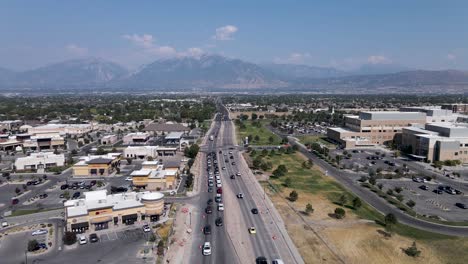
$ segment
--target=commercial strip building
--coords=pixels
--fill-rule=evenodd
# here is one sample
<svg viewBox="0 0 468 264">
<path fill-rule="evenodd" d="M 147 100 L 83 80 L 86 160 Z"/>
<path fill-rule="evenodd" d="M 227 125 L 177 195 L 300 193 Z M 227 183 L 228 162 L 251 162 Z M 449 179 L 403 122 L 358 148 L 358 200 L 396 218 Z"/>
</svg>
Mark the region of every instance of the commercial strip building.
<svg viewBox="0 0 468 264">
<path fill-rule="evenodd" d="M 159 192 L 130 192 L 108 195 L 106 190 L 84 192 L 85 199 L 69 200 L 64 203 L 66 210 L 66 230 L 77 233 L 83 233 L 89 230 L 91 232 L 99 230 L 114 228 L 119 226 L 130 225 L 140 221 L 147 222 L 151 222 L 158 221 L 164 209 L 164 195 Z"/>
<path fill-rule="evenodd" d="M 345 148 L 363 147 L 389 143 L 394 140 L 397 133 L 401 133 L 402 128 L 414 125 L 418 125 L 423 126 L 427 122 L 425 113 L 419 112 L 399 112 L 395 111 L 383 112 L 362 112 L 357 115 L 349 115 L 345 116 L 345 124 L 343 128 L 327 128 L 327 135 L 329 139 L 338 143 Z"/>
<path fill-rule="evenodd" d="M 123 139 L 123 144 L 126 145 L 139 145 L 146 144 L 150 138 L 150 134 L 148 133 L 141 132 L 138 132 L 134 133 L 130 133 L 124 136 Z"/>
<path fill-rule="evenodd" d="M 150 123 L 143 129 L 144 131 L 152 133 L 154 135 L 165 135 L 172 132 L 179 132 L 188 133 L 191 129 L 181 124 L 175 123 Z"/>
<path fill-rule="evenodd" d="M 91 155 L 80 157 L 78 163 L 74 164 L 72 168 L 74 177 L 85 177 L 92 176 L 90 177 L 101 176 L 110 176 L 116 169 L 120 167 L 120 161 L 121 153 L 109 153 L 105 155 Z"/>
<path fill-rule="evenodd" d="M 454 113 L 468 114 L 468 104 L 443 104 L 442 107 L 442 109 L 446 109 L 450 110 Z"/>
<path fill-rule="evenodd" d="M 3 120 L 5 121 L 0 121 L 0 132 L 14 131 L 18 131 L 20 128 L 20 127 L 24 125 L 24 121 L 20 120 Z"/>
<path fill-rule="evenodd" d="M 165 169 L 164 166 L 157 161 L 147 161 L 142 164 L 142 170 L 133 171 L 130 175 L 132 178 L 132 184 L 135 188 L 139 189 L 143 189 L 153 191 L 161 191 L 170 189 L 174 189 L 176 186 L 176 181 L 179 174 L 179 169 L 175 170 L 172 168 Z"/>
<path fill-rule="evenodd" d="M 424 128 L 416 127 L 411 127 L 403 128 L 402 139 L 402 147 L 414 157 L 429 162 L 452 160 L 458 160 L 464 163 L 468 163 L 468 124 L 464 123 L 427 123 Z"/>
<path fill-rule="evenodd" d="M 419 107 L 403 107 L 399 109 L 399 111 L 404 112 L 421 112 L 426 114 L 426 119 L 427 123 L 442 122 L 456 122 L 458 117 L 457 115 L 454 115 L 452 110 L 444 109 L 443 109 L 439 106 L 423 106 Z"/>
<path fill-rule="evenodd" d="M 0 150 L 17 150 L 18 147 L 20 147 L 19 152 L 23 148 L 27 150 L 39 151 L 44 150 L 63 149 L 64 147 L 65 141 L 63 137 L 56 133 L 47 133 L 49 134 L 33 135 L 27 134 L 5 135 L 0 138 Z"/>
<path fill-rule="evenodd" d="M 155 158 L 159 156 L 175 156 L 177 151 L 177 147 L 171 147 L 151 146 L 130 146 L 124 149 L 124 157 L 126 158 L 141 159 L 145 159 L 149 157 Z"/>
<path fill-rule="evenodd" d="M 15 162 L 15 166 L 17 171 L 27 170 L 31 170 L 44 169 L 54 167 L 60 167 L 65 165 L 65 156 L 62 154 L 54 154 L 51 152 L 44 152 L 42 153 L 31 153 L 31 156 L 17 158 Z"/>
<path fill-rule="evenodd" d="M 60 135 L 81 135 L 92 131 L 93 129 L 92 125 L 90 124 L 45 124 L 47 125 L 43 125 L 34 127 L 29 127 L 28 129 L 28 133 L 34 135 L 52 133 L 56 133 Z"/>
</svg>

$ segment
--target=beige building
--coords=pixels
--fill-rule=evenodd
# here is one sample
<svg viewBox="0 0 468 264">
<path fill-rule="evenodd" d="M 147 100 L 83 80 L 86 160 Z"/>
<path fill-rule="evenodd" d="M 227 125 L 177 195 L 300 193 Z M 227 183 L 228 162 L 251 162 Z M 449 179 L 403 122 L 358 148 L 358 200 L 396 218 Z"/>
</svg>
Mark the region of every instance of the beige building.
<svg viewBox="0 0 468 264">
<path fill-rule="evenodd" d="M 176 188 L 177 178 L 179 174 L 179 170 L 174 170 L 174 168 L 170 167 L 166 169 L 164 166 L 157 161 L 147 161 L 142 164 L 142 170 L 133 171 L 130 175 L 132 178 L 132 183 L 135 188 L 139 189 L 143 189 L 153 191 L 161 191 L 174 189 Z"/>
<path fill-rule="evenodd" d="M 453 123 L 431 123 L 425 125 L 425 128 L 412 127 L 404 128 L 402 136 L 402 147 L 415 158 L 428 161 L 429 162 L 451 160 L 459 160 L 463 163 L 468 163 L 468 124 Z"/>
<path fill-rule="evenodd" d="M 99 230 L 115 228 L 120 226 L 131 225 L 138 222 L 151 222 L 158 221 L 164 209 L 164 194 L 157 192 L 131 192 L 108 195 L 106 190 L 84 192 L 85 198 L 83 199 L 65 201 L 64 205 L 66 209 L 66 230 L 78 233 L 84 233 L 89 230 L 91 232 Z"/>
<path fill-rule="evenodd" d="M 80 157 L 80 160 L 75 164 L 74 164 L 72 168 L 73 172 L 73 176 L 78 177 L 110 176 L 120 165 L 120 159 L 121 153 L 109 153 L 105 155 L 92 155 Z"/>
<path fill-rule="evenodd" d="M 395 136 L 401 132 L 403 127 L 407 127 L 413 125 L 424 125 L 426 122 L 426 114 L 421 112 L 402 112 L 392 111 L 386 112 L 380 111 L 378 112 L 362 112 L 358 115 L 349 115 L 345 116 L 345 124 L 343 128 L 327 128 L 327 134 L 328 138 L 340 144 L 345 148 L 363 147 L 389 143 L 395 140 Z"/>
</svg>

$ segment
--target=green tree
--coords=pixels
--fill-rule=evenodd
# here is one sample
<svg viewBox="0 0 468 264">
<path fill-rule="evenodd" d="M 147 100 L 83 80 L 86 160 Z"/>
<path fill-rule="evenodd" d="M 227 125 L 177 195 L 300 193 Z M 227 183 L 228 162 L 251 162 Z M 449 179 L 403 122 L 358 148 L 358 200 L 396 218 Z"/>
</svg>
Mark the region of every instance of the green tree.
<svg viewBox="0 0 468 264">
<path fill-rule="evenodd" d="M 33 239 L 34 240 L 29 240 L 28 243 L 27 250 L 30 252 L 32 252 L 38 249 L 39 248 L 39 244 L 37 240 Z"/>
<path fill-rule="evenodd" d="M 339 207 L 335 209 L 334 214 L 337 219 L 342 219 L 344 218 L 346 213 L 344 209 L 340 207 Z"/>
<path fill-rule="evenodd" d="M 257 120 L 258 116 L 256 113 L 252 113 L 251 115 L 251 119 L 253 120 Z"/>
<path fill-rule="evenodd" d="M 263 162 L 262 158 L 260 157 L 256 157 L 253 161 L 253 168 L 255 169 L 259 169 Z"/>
<path fill-rule="evenodd" d="M 354 209 L 358 209 L 362 206 L 362 202 L 360 198 L 358 197 L 357 197 L 353 199 L 352 204 L 353 202 L 353 207 Z"/>
<path fill-rule="evenodd" d="M 268 140 L 271 145 L 274 141 L 274 137 L 273 136 L 269 136 Z"/>
<path fill-rule="evenodd" d="M 311 204 L 309 202 L 306 206 L 305 211 L 305 213 L 309 215 L 310 214 L 314 212 L 314 210 Z"/>
<path fill-rule="evenodd" d="M 369 182 L 371 185 L 375 185 L 376 184 L 376 180 L 375 177 L 371 177 L 369 178 Z"/>
<path fill-rule="evenodd" d="M 385 216 L 384 221 L 385 225 L 385 229 L 390 236 L 398 222 L 398 221 L 395 215 L 391 213 L 389 213 Z"/>
<path fill-rule="evenodd" d="M 260 138 L 259 135 L 255 135 L 254 137 L 254 141 L 258 142 L 259 140 L 260 142 Z"/>
<path fill-rule="evenodd" d="M 76 234 L 73 232 L 68 231 L 64 233 L 63 240 L 64 244 L 68 245 L 72 245 L 72 244 L 76 243 L 77 239 Z"/>
<path fill-rule="evenodd" d="M 290 192 L 289 196 L 289 200 L 293 202 L 297 201 L 298 197 L 298 195 L 297 191 L 293 190 L 294 191 Z"/>
<path fill-rule="evenodd" d="M 408 206 L 412 208 L 416 205 L 415 201 L 411 200 L 410 200 L 405 204 Z"/>
</svg>

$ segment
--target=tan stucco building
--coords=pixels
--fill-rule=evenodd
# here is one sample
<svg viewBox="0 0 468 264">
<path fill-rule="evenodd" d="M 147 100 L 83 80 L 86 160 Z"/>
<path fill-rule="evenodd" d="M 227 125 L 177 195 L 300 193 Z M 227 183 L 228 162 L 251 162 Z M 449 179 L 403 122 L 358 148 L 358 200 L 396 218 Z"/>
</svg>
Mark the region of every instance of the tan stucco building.
<svg viewBox="0 0 468 264">
<path fill-rule="evenodd" d="M 361 112 L 358 116 L 354 115 L 345 116 L 345 125 L 341 128 L 327 128 L 327 135 L 329 139 L 338 143 L 345 148 L 351 148 L 377 145 L 392 142 L 397 134 L 401 133 L 403 127 L 407 127 L 413 125 L 424 125 L 426 122 L 426 114 L 419 112 L 400 112 L 392 111 L 386 112 L 381 111 L 377 112 Z"/>
<path fill-rule="evenodd" d="M 145 222 L 158 221 L 160 216 L 163 212 L 164 208 L 164 194 L 157 192 L 131 192 L 107 195 L 107 190 L 102 190 L 98 191 L 84 192 L 85 199 L 71 200 L 67 201 L 64 205 L 66 209 L 66 230 L 78 233 L 83 233 L 88 231 L 92 232 L 98 230 L 108 229 L 124 225 L 131 225 L 137 222 Z"/>
<path fill-rule="evenodd" d="M 72 167 L 74 177 L 104 176 L 108 176 L 112 174 L 120 165 L 120 159 L 121 153 L 109 153 L 105 155 L 92 155 L 81 157 L 79 161 Z"/>
<path fill-rule="evenodd" d="M 130 175 L 132 178 L 132 183 L 135 188 L 148 190 L 153 191 L 161 191 L 174 189 L 176 188 L 177 178 L 179 174 L 179 170 L 169 167 L 167 168 L 165 167 L 157 161 L 147 161 L 142 164 L 142 170 L 133 171 Z"/>
</svg>

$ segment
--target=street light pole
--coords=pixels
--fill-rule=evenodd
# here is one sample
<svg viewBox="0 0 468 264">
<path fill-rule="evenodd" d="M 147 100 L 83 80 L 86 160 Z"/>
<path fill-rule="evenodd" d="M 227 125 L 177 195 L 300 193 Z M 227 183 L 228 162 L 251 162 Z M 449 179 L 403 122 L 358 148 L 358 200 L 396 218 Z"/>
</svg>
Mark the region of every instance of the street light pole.
<svg viewBox="0 0 468 264">
<path fill-rule="evenodd" d="M 25 264 L 29 263 L 28 262 L 27 257 L 27 250 L 25 250 Z"/>
<path fill-rule="evenodd" d="M 191 226 L 191 212 L 189 212 L 190 219 L 189 217 L 190 221 L 190 228 Z"/>
</svg>

